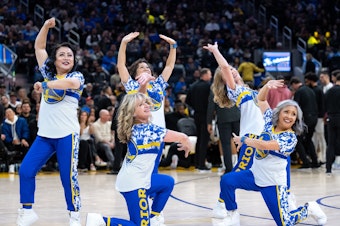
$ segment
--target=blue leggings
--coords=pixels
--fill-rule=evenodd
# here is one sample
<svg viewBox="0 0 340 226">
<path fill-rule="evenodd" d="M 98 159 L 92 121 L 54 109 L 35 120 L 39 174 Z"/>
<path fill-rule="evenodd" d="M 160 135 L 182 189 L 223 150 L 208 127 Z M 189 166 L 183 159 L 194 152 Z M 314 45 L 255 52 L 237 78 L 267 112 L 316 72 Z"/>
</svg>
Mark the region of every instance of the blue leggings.
<svg viewBox="0 0 340 226">
<path fill-rule="evenodd" d="M 222 196 L 226 206 L 227 210 L 237 210 L 237 204 L 235 200 L 235 189 L 242 189 L 250 191 L 257 191 L 261 192 L 261 194 L 271 214 L 275 221 L 278 226 L 289 226 L 294 225 L 306 219 L 308 213 L 307 206 L 301 206 L 295 210 L 289 212 L 288 207 L 288 194 L 286 186 L 276 186 L 260 187 L 255 184 L 255 180 L 253 174 L 250 170 L 245 170 L 237 172 L 231 172 L 224 175 L 221 179 L 220 184 Z"/>
<path fill-rule="evenodd" d="M 232 170 L 232 172 L 237 172 L 250 169 L 253 163 L 253 157 L 256 151 L 256 148 L 250 147 L 245 144 L 243 144 L 240 149 L 239 152 L 238 162 L 237 163 Z M 288 161 L 286 170 L 287 174 L 287 180 L 288 194 L 290 191 L 289 192 L 290 186 L 290 162 L 291 160 L 289 156 L 287 159 L 287 161 Z M 244 136 L 251 138 L 258 138 L 261 137 L 253 134 L 252 134 L 247 134 Z M 221 196 L 221 192 L 219 198 L 219 199 L 222 203 L 223 202 L 223 198 Z"/>
<path fill-rule="evenodd" d="M 79 134 L 72 134 L 62 138 L 54 139 L 37 136 L 33 144 L 24 158 L 19 171 L 20 181 L 20 202 L 23 204 L 30 204 L 34 203 L 34 196 L 36 185 L 36 181 L 35 179 L 38 172 L 53 154 L 56 153 L 60 172 L 60 176 L 63 187 L 68 211 L 79 211 L 81 206 L 80 193 L 77 168 L 78 161 L 79 141 Z"/>
<path fill-rule="evenodd" d="M 164 208 L 169 198 L 174 186 L 174 179 L 170 176 L 156 173 L 151 175 L 151 185 L 150 189 L 146 189 L 142 188 L 128 192 L 123 192 L 121 193 L 124 197 L 126 201 L 128 210 L 129 211 L 130 221 L 117 218 L 110 218 L 104 217 L 104 222 L 105 220 L 107 226 L 147 226 L 151 224 L 149 220 L 151 217 L 159 215 Z M 151 214 L 150 210 L 148 198 L 151 193 L 153 200 L 151 208 Z"/>
</svg>

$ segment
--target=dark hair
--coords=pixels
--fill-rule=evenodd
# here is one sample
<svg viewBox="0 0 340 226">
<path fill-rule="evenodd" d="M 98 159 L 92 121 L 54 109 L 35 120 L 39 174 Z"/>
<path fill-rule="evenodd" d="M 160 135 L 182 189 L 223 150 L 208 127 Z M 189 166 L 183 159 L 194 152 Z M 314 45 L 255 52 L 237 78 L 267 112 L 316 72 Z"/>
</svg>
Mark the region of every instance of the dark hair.
<svg viewBox="0 0 340 226">
<path fill-rule="evenodd" d="M 60 49 L 62 47 L 66 47 L 70 48 L 73 53 L 74 57 L 74 65 L 72 69 L 71 68 L 71 72 L 76 70 L 77 66 L 76 53 L 76 49 L 74 46 L 67 42 L 62 42 L 64 43 L 57 44 L 52 48 L 51 53 L 49 57 L 50 61 L 46 63 L 49 69 L 53 76 L 57 74 L 56 68 L 54 62 L 55 64 L 56 58 L 56 54 L 59 48 Z"/>
<path fill-rule="evenodd" d="M 208 68 L 203 68 L 201 69 L 200 70 L 200 77 L 201 77 L 210 71 L 210 69 Z"/>
<path fill-rule="evenodd" d="M 306 72 L 305 79 L 311 80 L 309 81 L 317 82 L 318 80 L 318 79 L 317 75 L 313 72 L 308 72 L 307 74 Z"/>
<path fill-rule="evenodd" d="M 137 71 L 138 65 L 141 63 L 146 63 L 149 67 L 151 71 L 152 76 L 154 76 L 154 71 L 153 73 L 152 65 L 148 63 L 148 62 L 145 58 L 141 58 L 137 60 L 132 63 L 128 68 L 129 73 L 132 78 L 135 79 Z"/>
<path fill-rule="evenodd" d="M 302 83 L 300 79 L 298 77 L 294 76 L 295 77 L 292 77 L 290 81 L 290 85 L 295 84 Z"/>
</svg>

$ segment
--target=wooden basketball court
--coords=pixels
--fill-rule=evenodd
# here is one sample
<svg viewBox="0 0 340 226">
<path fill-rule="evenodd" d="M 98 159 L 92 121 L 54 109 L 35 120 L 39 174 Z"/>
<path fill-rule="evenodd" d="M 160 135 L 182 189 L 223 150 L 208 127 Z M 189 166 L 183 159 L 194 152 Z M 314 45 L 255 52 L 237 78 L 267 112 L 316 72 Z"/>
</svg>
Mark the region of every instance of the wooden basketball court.
<svg viewBox="0 0 340 226">
<path fill-rule="evenodd" d="M 164 210 L 165 224 L 169 226 L 220 226 L 221 220 L 211 218 L 211 211 L 218 199 L 220 177 L 215 169 L 210 173 L 200 173 L 192 169 L 179 169 L 175 170 L 161 169 L 160 173 L 169 174 L 175 178 L 176 183 L 173 193 Z M 297 205 L 314 200 L 320 203 L 322 208 L 328 217 L 327 225 L 334 226 L 339 225 L 340 207 L 340 171 L 334 171 L 332 176 L 326 176 L 324 168 L 304 170 L 292 169 L 291 179 L 292 183 L 292 190 L 296 197 Z M 95 212 L 108 216 L 113 216 L 128 219 L 128 215 L 124 198 L 115 189 L 115 175 L 107 175 L 105 171 L 83 173 L 79 175 L 82 203 L 82 225 L 85 225 L 86 213 Z M 57 226 L 68 225 L 68 217 L 61 184 L 58 173 L 41 173 L 37 176 L 36 201 L 34 208 L 40 219 L 33 225 L 40 226 Z M 259 193 L 237 190 L 237 197 L 242 226 L 271 226 L 276 225 Z M 20 206 L 19 201 L 19 178 L 17 174 L 0 173 L 0 226 L 11 226 L 16 225 L 17 210 Z M 317 225 L 313 219 L 309 219 L 299 225 Z"/>
</svg>

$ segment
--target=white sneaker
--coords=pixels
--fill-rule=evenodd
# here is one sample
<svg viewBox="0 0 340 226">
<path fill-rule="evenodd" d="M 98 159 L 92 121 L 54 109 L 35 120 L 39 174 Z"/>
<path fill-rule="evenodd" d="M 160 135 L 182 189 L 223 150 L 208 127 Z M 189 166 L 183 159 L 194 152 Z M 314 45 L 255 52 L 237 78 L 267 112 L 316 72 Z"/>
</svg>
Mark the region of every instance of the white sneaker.
<svg viewBox="0 0 340 226">
<path fill-rule="evenodd" d="M 308 202 L 308 215 L 310 215 L 315 219 L 318 224 L 319 225 L 323 225 L 327 223 L 327 217 L 320 207 L 315 201 L 310 201 L 312 202 Z"/>
<path fill-rule="evenodd" d="M 212 167 L 212 163 L 208 162 L 205 163 L 205 164 L 207 168 L 211 169 Z"/>
<path fill-rule="evenodd" d="M 38 220 L 38 216 L 37 215 L 34 211 L 33 209 L 25 209 L 22 208 L 18 209 L 17 226 L 29 226 L 33 224 L 34 222 Z"/>
<path fill-rule="evenodd" d="M 224 226 L 240 226 L 240 214 L 236 211 L 238 210 L 233 210 L 235 211 L 227 211 L 227 216 L 228 217 L 224 218 L 223 222 Z"/>
<path fill-rule="evenodd" d="M 212 217 L 214 218 L 223 219 L 227 217 L 228 211 L 226 210 L 225 203 L 220 202 L 218 201 L 212 211 Z"/>
<path fill-rule="evenodd" d="M 71 211 L 70 212 L 70 226 L 81 226 L 80 215 L 80 213 L 79 212 Z"/>
<path fill-rule="evenodd" d="M 160 214 L 160 215 L 152 217 L 151 219 L 150 217 L 150 226 L 166 226 L 164 223 L 164 218 L 162 214 Z"/>
<path fill-rule="evenodd" d="M 8 173 L 13 174 L 15 173 L 15 166 L 16 165 L 13 164 L 9 165 L 9 169 Z"/>
<path fill-rule="evenodd" d="M 94 164 L 90 164 L 90 171 L 96 171 L 96 166 L 95 168 Z"/>
<path fill-rule="evenodd" d="M 171 170 L 172 169 L 176 169 L 178 164 L 178 156 L 177 155 L 173 155 L 172 157 L 172 161 L 170 165 Z"/>
<path fill-rule="evenodd" d="M 84 226 L 106 226 L 106 224 L 101 214 L 93 213 L 89 213 L 87 214 L 86 225 Z"/>
</svg>

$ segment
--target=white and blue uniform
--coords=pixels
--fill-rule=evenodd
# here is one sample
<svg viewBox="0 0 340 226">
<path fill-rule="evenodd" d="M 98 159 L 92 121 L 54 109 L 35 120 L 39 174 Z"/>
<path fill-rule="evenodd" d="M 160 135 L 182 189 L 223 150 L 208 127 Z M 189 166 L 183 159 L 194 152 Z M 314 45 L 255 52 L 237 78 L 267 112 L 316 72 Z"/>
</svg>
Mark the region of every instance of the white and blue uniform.
<svg viewBox="0 0 340 226">
<path fill-rule="evenodd" d="M 42 94 L 42 98 L 39 112 L 37 137 L 25 157 L 20 168 L 20 199 L 21 203 L 34 203 L 35 179 L 36 174 L 51 156 L 56 152 L 63 187 L 67 204 L 67 209 L 71 211 L 78 211 L 81 206 L 79 192 L 78 175 L 77 171 L 79 144 L 79 138 L 80 128 L 77 115 L 78 102 L 81 96 L 84 84 L 84 78 L 81 72 L 75 71 L 67 74 L 65 78 L 75 78 L 79 80 L 80 84 L 80 89 L 74 89 L 61 90 L 53 89 L 45 89 Z M 50 81 L 60 79 L 52 74 L 46 64 L 48 60 L 39 69 L 43 76 L 45 81 Z"/>
<path fill-rule="evenodd" d="M 168 84 L 168 83 L 164 81 L 164 79 L 162 75 L 161 75 L 153 81 L 150 81 L 150 82 L 147 87 L 147 94 L 151 99 L 153 103 L 153 108 L 151 109 L 152 117 L 152 123 L 164 128 L 166 127 L 165 122 L 164 109 L 164 105 L 165 89 L 167 88 Z M 138 91 L 140 87 L 139 83 L 130 76 L 127 82 L 123 84 L 127 93 L 129 94 L 138 92 Z"/>
<path fill-rule="evenodd" d="M 275 132 L 272 123 L 272 110 L 268 109 L 264 114 L 265 124 L 263 132 L 260 139 L 267 140 L 275 140 L 279 143 L 280 151 L 266 150 L 260 150 L 256 149 L 253 165 L 250 169 L 229 173 L 223 176 L 221 180 L 221 191 L 227 210 L 233 210 L 237 209 L 237 204 L 235 201 L 235 189 L 242 189 L 254 191 L 260 191 L 268 208 L 272 215 L 277 225 L 293 225 L 307 218 L 307 206 L 302 206 L 295 210 L 289 212 L 288 208 L 287 175 L 286 171 L 287 163 L 287 159 L 294 150 L 297 142 L 297 138 L 293 130 L 289 130 L 278 133 Z"/>
<path fill-rule="evenodd" d="M 227 86 L 227 94 L 230 100 L 232 100 L 235 104 L 240 110 L 241 114 L 240 119 L 240 132 L 239 136 L 246 136 L 252 138 L 256 138 L 260 135 L 263 130 L 264 122 L 262 113 L 258 106 L 257 101 L 257 96 L 258 92 L 249 88 L 240 85 L 236 85 L 235 90 L 231 89 Z M 251 167 L 253 160 L 253 156 L 256 149 L 245 145 L 240 148 L 239 155 L 238 163 L 234 166 L 233 171 L 238 171 L 248 169 Z"/>
<path fill-rule="evenodd" d="M 116 183 L 116 188 L 124 197 L 126 201 L 130 217 L 130 222 L 134 223 L 134 225 L 149 225 L 150 212 L 149 211 L 148 197 L 150 193 L 155 194 L 152 206 L 152 211 L 161 211 L 164 207 L 172 191 L 173 186 L 164 186 L 168 184 L 174 184 L 174 179 L 165 175 L 153 174 L 153 170 L 157 157 L 162 151 L 166 129 L 150 123 L 148 124 L 135 124 L 132 129 L 132 133 L 130 141 L 128 143 L 128 149 L 121 168 L 117 176 Z M 108 225 L 116 225 L 123 221 L 122 219 L 114 218 L 104 218 L 104 219 Z M 130 225 L 125 222 L 126 225 Z"/>
</svg>

